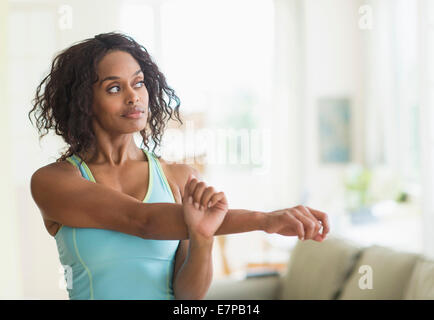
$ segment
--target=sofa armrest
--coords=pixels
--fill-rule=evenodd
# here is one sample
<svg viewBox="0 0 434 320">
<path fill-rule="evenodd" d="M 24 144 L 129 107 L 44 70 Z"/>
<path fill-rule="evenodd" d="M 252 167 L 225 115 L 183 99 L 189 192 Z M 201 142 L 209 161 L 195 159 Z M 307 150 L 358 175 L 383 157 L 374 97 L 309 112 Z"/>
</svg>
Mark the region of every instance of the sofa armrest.
<svg viewBox="0 0 434 320">
<path fill-rule="evenodd" d="M 269 275 L 271 276 L 251 277 L 244 279 L 238 280 L 231 278 L 225 278 L 216 280 L 212 282 L 207 294 L 204 300 L 277 300 L 282 279 L 281 275 Z"/>
</svg>

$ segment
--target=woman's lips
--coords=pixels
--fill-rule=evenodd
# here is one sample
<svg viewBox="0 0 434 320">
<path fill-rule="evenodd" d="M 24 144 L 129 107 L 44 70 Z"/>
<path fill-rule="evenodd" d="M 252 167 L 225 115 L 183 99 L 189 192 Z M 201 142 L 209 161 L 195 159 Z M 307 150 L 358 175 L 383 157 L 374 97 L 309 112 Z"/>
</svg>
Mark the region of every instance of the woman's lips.
<svg viewBox="0 0 434 320">
<path fill-rule="evenodd" d="M 141 118 L 143 115 L 143 113 L 141 112 L 135 112 L 137 113 L 133 113 L 126 115 L 122 116 L 127 118 L 134 119 Z"/>
</svg>

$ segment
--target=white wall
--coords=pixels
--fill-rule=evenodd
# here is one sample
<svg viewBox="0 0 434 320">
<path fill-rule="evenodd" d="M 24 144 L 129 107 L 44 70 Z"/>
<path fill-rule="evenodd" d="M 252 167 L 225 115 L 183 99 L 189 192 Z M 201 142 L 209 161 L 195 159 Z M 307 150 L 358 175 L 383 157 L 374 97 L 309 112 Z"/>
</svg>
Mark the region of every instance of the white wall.
<svg viewBox="0 0 434 320">
<path fill-rule="evenodd" d="M 317 102 L 319 98 L 330 97 L 349 97 L 351 102 L 352 148 L 351 156 L 354 162 L 363 162 L 364 148 L 363 75 L 363 64 L 361 32 L 358 28 L 358 9 L 361 2 L 357 1 L 333 0 L 321 1 L 307 0 L 302 2 L 302 36 L 304 40 L 303 52 L 304 56 L 304 85 L 302 111 L 302 121 L 303 125 L 301 137 L 305 148 L 303 157 L 304 161 L 303 173 L 304 189 L 311 191 L 306 195 L 310 205 L 329 213 L 334 225 L 334 230 L 339 229 L 339 220 L 343 212 L 343 201 L 342 178 L 346 165 L 322 165 L 319 160 L 318 129 L 318 115 Z"/>
</svg>

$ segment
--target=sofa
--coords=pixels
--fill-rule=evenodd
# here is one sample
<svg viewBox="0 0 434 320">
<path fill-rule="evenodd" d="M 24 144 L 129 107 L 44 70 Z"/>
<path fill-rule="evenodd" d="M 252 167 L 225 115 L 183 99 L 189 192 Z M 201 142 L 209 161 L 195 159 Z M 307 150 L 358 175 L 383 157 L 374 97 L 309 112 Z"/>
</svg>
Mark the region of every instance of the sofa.
<svg viewBox="0 0 434 320">
<path fill-rule="evenodd" d="M 409 252 L 401 252 L 391 248 L 375 245 L 364 247 L 350 240 L 331 235 L 322 243 L 311 240 L 298 241 L 290 253 L 287 270 L 270 276 L 250 277 L 243 279 L 224 278 L 213 281 L 204 300 L 384 300 L 429 300 L 434 299 L 434 261 L 427 258 L 423 255 Z"/>
</svg>

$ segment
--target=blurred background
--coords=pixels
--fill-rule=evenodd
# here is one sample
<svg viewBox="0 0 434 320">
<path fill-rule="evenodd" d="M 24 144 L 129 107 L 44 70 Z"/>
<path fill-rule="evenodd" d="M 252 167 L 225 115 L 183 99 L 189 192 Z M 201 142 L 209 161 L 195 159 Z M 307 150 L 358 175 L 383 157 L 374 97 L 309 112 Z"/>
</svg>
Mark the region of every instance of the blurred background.
<svg viewBox="0 0 434 320">
<path fill-rule="evenodd" d="M 37 86 L 49 71 L 52 60 L 57 53 L 75 43 L 103 32 L 120 31 L 130 35 L 147 49 L 181 100 L 181 114 L 184 124 L 170 123 L 160 153 L 165 159 L 186 162 L 200 170 L 206 182 L 225 192 L 231 208 L 271 211 L 303 204 L 327 212 L 331 222 L 331 234 L 343 236 L 364 245 L 378 244 L 434 257 L 434 153 L 434 2 L 426 0 L 109 0 L 64 0 L 0 0 L 0 79 L 1 199 L 0 248 L 2 253 L 0 275 L 0 299 L 68 299 L 55 241 L 46 231 L 39 211 L 30 194 L 30 176 L 39 168 L 56 160 L 65 149 L 65 143 L 51 132 L 39 143 L 37 130 L 27 117 Z M 297 239 L 258 231 L 217 237 L 213 258 L 215 279 L 230 276 L 242 277 L 258 271 L 283 271 Z"/>
</svg>

